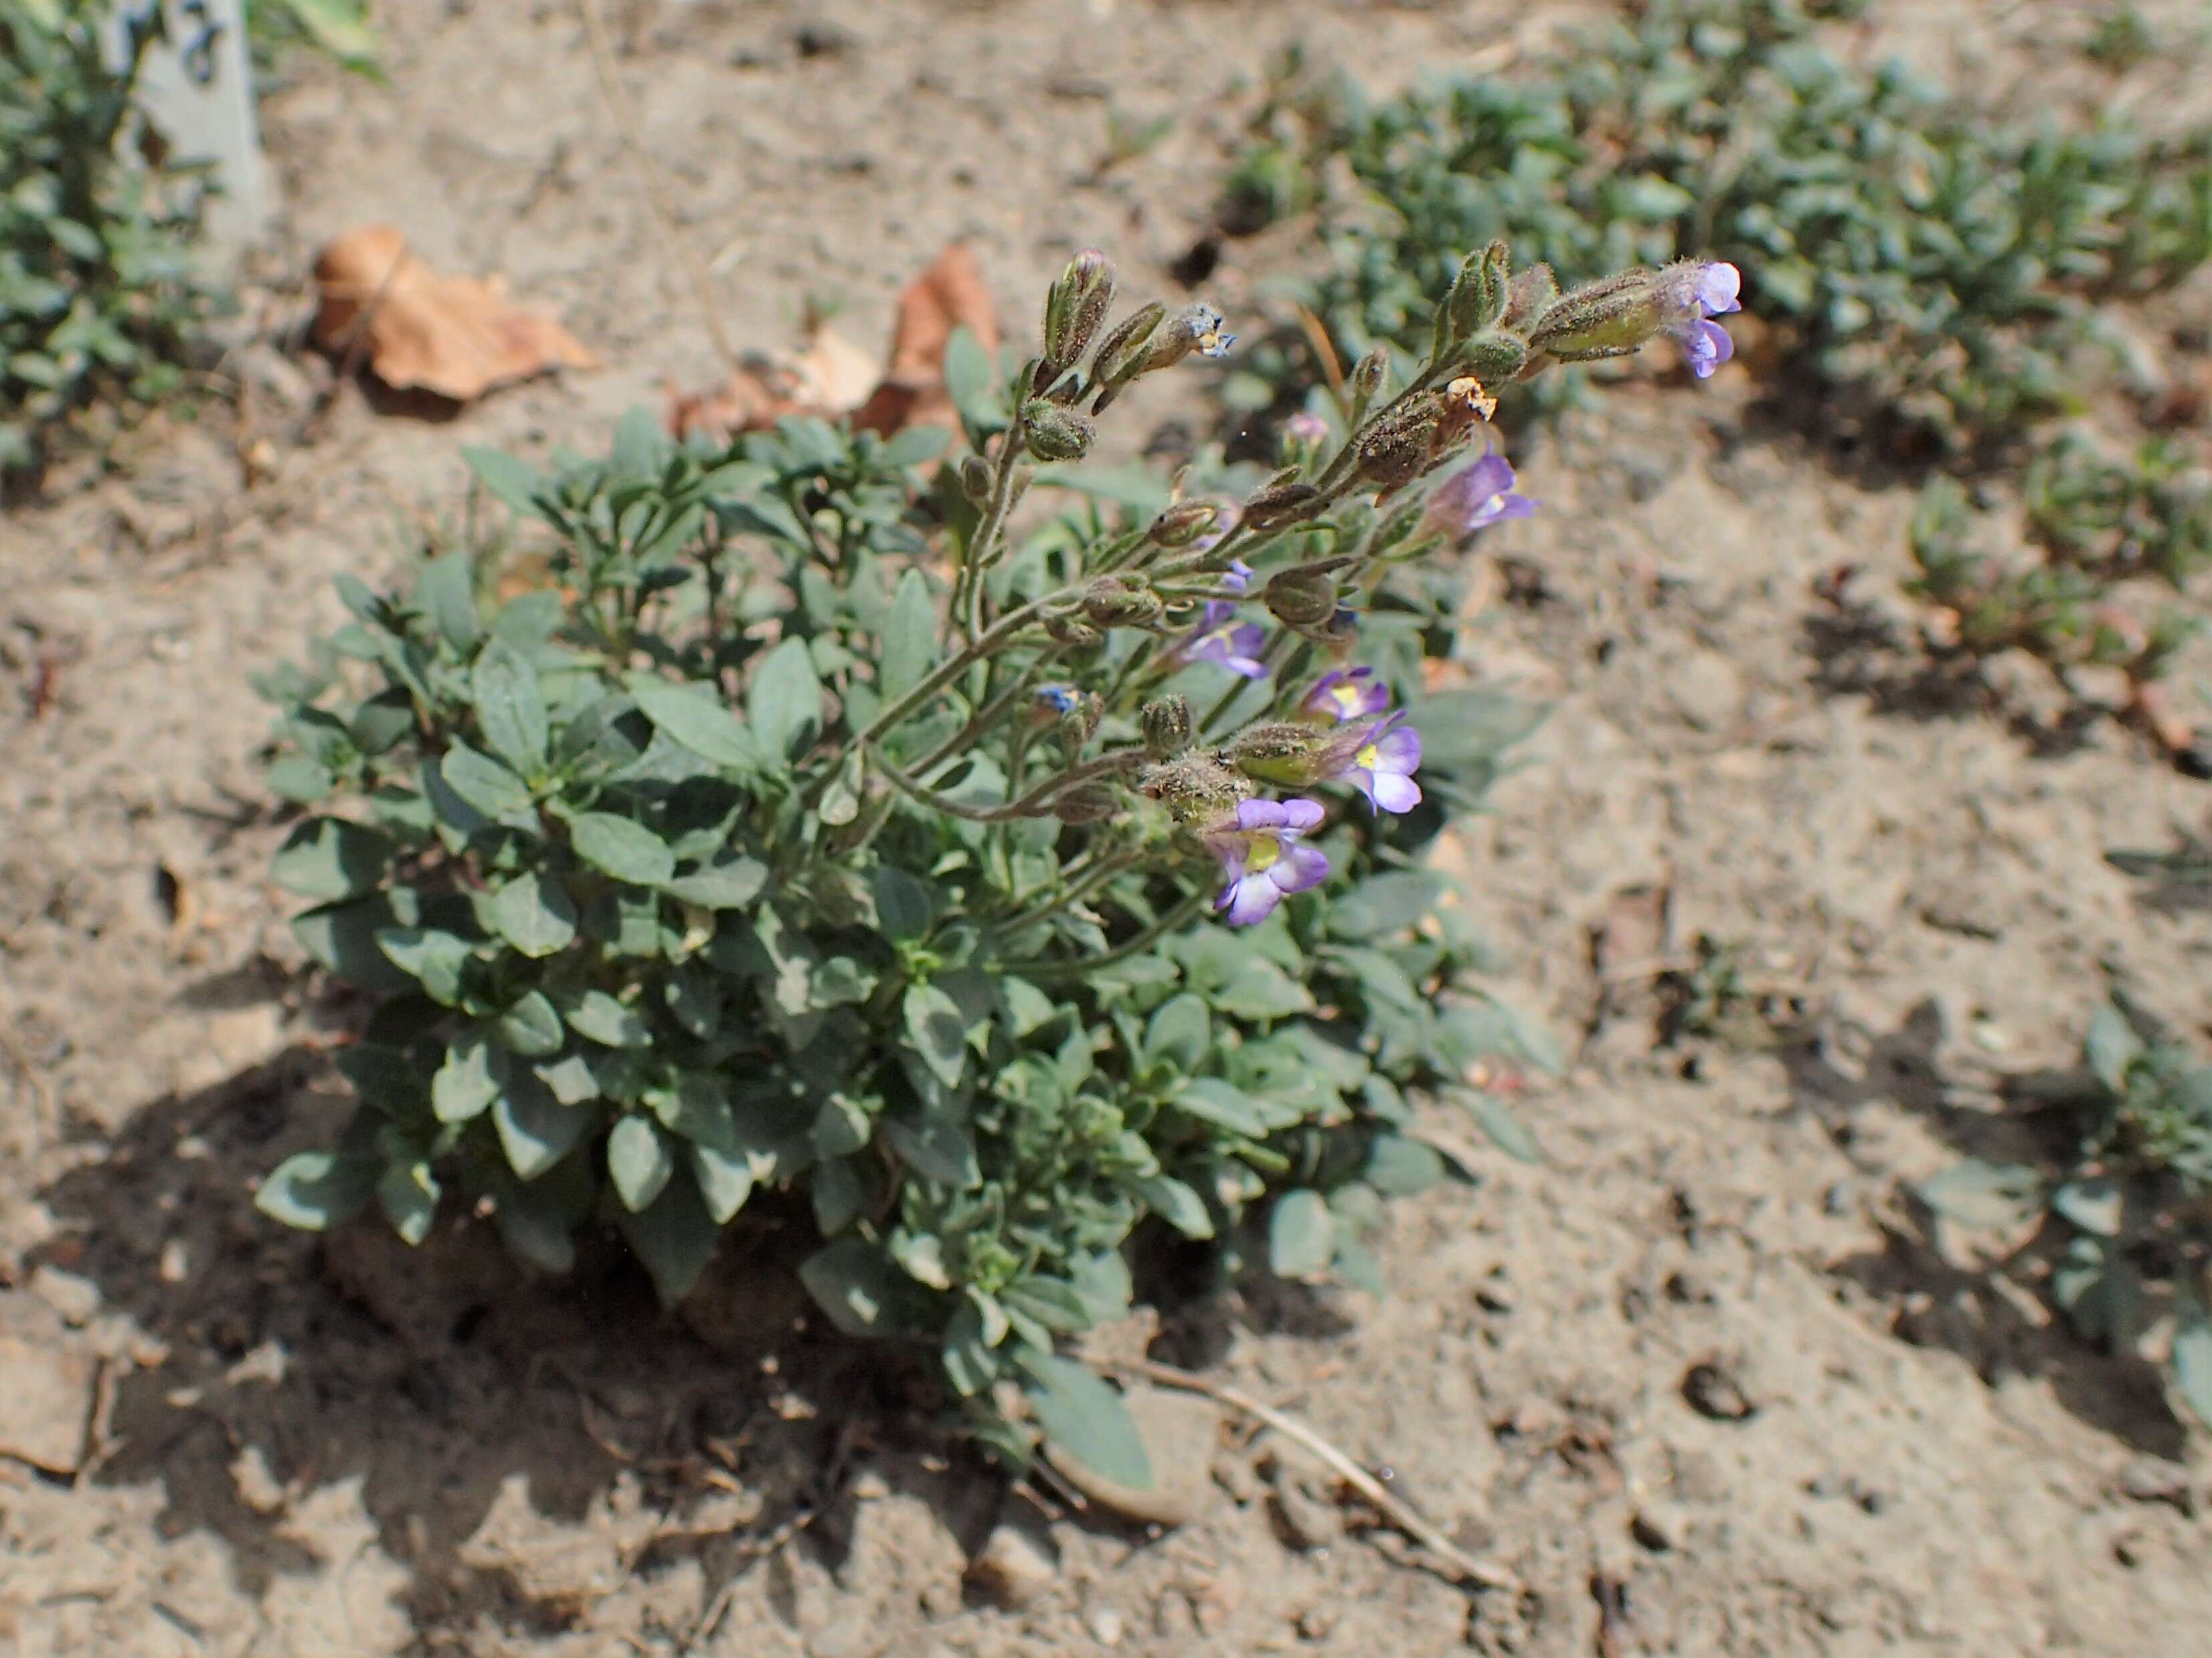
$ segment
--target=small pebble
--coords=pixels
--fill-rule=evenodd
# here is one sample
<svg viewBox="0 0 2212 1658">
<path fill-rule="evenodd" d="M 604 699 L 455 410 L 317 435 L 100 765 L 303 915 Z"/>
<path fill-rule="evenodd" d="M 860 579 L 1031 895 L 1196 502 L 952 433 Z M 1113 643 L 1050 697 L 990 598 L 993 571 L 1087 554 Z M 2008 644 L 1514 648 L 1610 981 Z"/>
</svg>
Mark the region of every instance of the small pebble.
<svg viewBox="0 0 2212 1658">
<path fill-rule="evenodd" d="M 1740 1384 L 1716 1363 L 1695 1364 L 1686 1375 L 1681 1388 L 1686 1400 L 1701 1414 L 1716 1420 L 1742 1421 L 1754 1414 L 1757 1408 Z"/>
<path fill-rule="evenodd" d="M 1002 1524 L 995 1527 L 968 1570 L 970 1584 L 1001 1606 L 1015 1610 L 1030 1605 L 1053 1587 L 1058 1574 L 1056 1563 L 1040 1543 L 1015 1526 Z"/>
<path fill-rule="evenodd" d="M 1660 1499 L 1643 1503 L 1632 1516 L 1631 1533 L 1639 1545 L 1654 1552 L 1668 1552 L 1681 1547 L 1687 1533 L 1686 1517 L 1678 1505 Z"/>
<path fill-rule="evenodd" d="M 1110 1608 L 1102 1608 L 1093 1611 L 1088 1621 L 1090 1631 L 1094 1639 L 1101 1645 L 1110 1648 L 1119 1644 L 1125 1632 L 1124 1622 L 1120 1614 Z"/>
</svg>

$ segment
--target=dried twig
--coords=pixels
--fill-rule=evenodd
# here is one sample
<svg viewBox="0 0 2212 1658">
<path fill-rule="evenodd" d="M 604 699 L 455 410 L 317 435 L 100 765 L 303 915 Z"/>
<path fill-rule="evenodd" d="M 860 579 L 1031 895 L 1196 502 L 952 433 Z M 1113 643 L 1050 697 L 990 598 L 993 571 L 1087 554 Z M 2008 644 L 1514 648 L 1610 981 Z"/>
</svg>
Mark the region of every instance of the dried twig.
<svg viewBox="0 0 2212 1658">
<path fill-rule="evenodd" d="M 661 173 L 645 145 L 639 118 L 623 81 L 598 0 L 577 0 L 605 93 L 639 178 L 647 204 L 664 240 L 690 285 L 705 327 L 728 373 L 734 377 L 741 371 L 741 360 L 720 319 L 708 270 L 679 228 Z"/>
<path fill-rule="evenodd" d="M 1396 1527 L 1443 1561 L 1456 1581 L 1474 1582 L 1486 1588 L 1518 1594 L 1522 1587 L 1517 1575 L 1501 1562 L 1474 1557 L 1458 1547 L 1443 1533 L 1351 1457 L 1305 1424 L 1230 1386 L 1197 1375 L 1149 1361 L 1102 1361 L 1106 1369 L 1166 1386 L 1204 1394 L 1247 1415 L 1308 1449 Z"/>
</svg>

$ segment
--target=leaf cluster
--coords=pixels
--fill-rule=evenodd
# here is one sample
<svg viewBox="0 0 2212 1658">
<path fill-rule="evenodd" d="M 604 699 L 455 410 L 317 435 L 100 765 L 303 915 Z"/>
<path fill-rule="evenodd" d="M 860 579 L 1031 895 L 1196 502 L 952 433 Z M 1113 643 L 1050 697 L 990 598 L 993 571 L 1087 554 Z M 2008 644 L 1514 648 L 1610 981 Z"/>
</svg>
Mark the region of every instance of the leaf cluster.
<svg viewBox="0 0 2212 1658">
<path fill-rule="evenodd" d="M 2212 1426 L 2212 1068 L 2117 1001 L 2102 1007 L 2087 1029 L 2083 1058 L 2093 1086 L 2072 1103 L 2073 1154 L 2057 1170 L 1969 1160 L 1919 1184 L 1919 1194 L 1934 1209 L 1967 1225 L 2015 1235 L 2027 1231 L 2046 1260 L 2045 1290 L 2083 1338 L 2117 1352 L 2134 1351 L 2163 1315 L 2170 1322 L 2166 1363 L 2177 1393 L 2200 1420 Z"/>
<path fill-rule="evenodd" d="M 277 1219 L 319 1229 L 374 1205 L 410 1242 L 425 1238 L 442 1210 L 487 1212 L 518 1257 L 559 1272 L 592 1236 L 619 1232 L 672 1303 L 691 1289 L 731 1221 L 766 1193 L 805 1205 L 821 1238 L 800 1277 L 839 1328 L 931 1346 L 976 1431 L 1017 1458 L 1029 1453 L 1007 1396 L 1073 1455 L 1130 1474 L 1133 1441 L 1110 1392 L 1057 1347 L 1130 1304 L 1129 1247 L 1149 1232 L 1201 1245 L 1220 1267 L 1380 1286 L 1368 1242 L 1388 1198 L 1431 1186 L 1454 1165 L 1419 1133 L 1412 1099 L 1430 1090 L 1455 1099 L 1511 1155 L 1536 1155 L 1505 1105 L 1461 1079 L 1559 1064 L 1548 1038 L 1468 981 L 1483 951 L 1417 855 L 1454 812 L 1473 809 L 1540 713 L 1482 689 L 1431 691 L 1424 664 L 1451 648 L 1456 579 L 1413 531 L 1419 507 L 1357 500 L 1348 459 L 1315 512 L 1177 552 L 1166 480 L 1100 467 L 1030 465 L 1024 435 L 1104 382 L 1034 360 L 998 361 L 963 332 L 947 354 L 966 455 L 927 428 L 887 440 L 799 417 L 724 446 L 670 440 L 642 410 L 623 420 L 605 457 L 557 456 L 549 467 L 469 451 L 477 478 L 517 519 L 507 556 L 469 545 L 425 561 L 393 590 L 341 580 L 349 622 L 258 687 L 277 708 L 269 785 L 304 812 L 276 860 L 277 881 L 310 903 L 295 931 L 317 964 L 379 999 L 362 1037 L 339 1056 L 359 1105 L 328 1147 L 296 1155 L 266 1178 L 258 1201 Z M 1284 712 L 1318 647 L 1285 629 L 1278 675 L 1250 684 L 1176 649 L 1240 551 L 1260 568 L 1308 570 L 1324 550 L 1367 569 L 1356 644 L 1428 734 L 1420 810 L 1389 819 L 1344 811 L 1316 836 L 1337 878 L 1235 934 L 1204 919 L 1222 877 L 1189 826 L 1128 778 L 1155 734 L 1143 710 L 1180 701 L 1200 744 Z M 1437 358 L 1407 396 L 1428 409 L 1460 337 L 1441 329 Z M 1054 506 L 1014 534 L 1007 509 L 1030 489 Z M 1109 789 L 1109 811 L 1063 810 L 1078 786 Z M 1468 262 L 1498 275 L 1487 315 L 1504 307 L 1502 248 Z"/>
<path fill-rule="evenodd" d="M 191 170 L 162 165 L 143 144 L 131 90 L 147 41 L 135 38 L 125 68 L 110 68 L 101 49 L 106 6 L 99 0 L 0 0 L 0 480 L 35 473 L 60 429 L 98 404 L 148 405 L 180 389 L 188 354 L 214 302 L 191 261 L 204 180 Z"/>
</svg>

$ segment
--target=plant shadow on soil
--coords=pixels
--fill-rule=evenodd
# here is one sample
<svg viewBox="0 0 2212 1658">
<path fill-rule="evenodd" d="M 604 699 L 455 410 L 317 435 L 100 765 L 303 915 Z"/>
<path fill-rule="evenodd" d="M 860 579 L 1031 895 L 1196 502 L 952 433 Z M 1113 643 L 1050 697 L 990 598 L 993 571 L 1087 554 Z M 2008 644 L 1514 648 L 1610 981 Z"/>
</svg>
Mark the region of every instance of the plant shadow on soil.
<svg viewBox="0 0 2212 1658">
<path fill-rule="evenodd" d="M 1902 1220 L 1882 1220 L 1883 1245 L 1829 1263 L 1829 1270 L 1892 1309 L 1891 1333 L 1911 1345 L 1942 1348 L 1961 1357 L 1990 1385 L 2014 1376 L 2045 1380 L 2061 1405 L 2082 1421 L 2141 1451 L 2178 1461 L 2185 1450 L 2186 1430 L 2168 1404 L 2159 1371 L 2138 1354 L 2106 1352 L 2078 1336 L 2047 1300 L 2047 1272 L 2063 1249 L 2063 1228 L 2047 1223 L 1987 1265 L 1964 1265 L 1942 1245 L 1936 1214 L 1907 1187 L 1899 1191 Z M 1832 1032 L 1785 1042 L 1779 1052 L 1789 1077 L 1792 1108 L 1814 1114 L 1848 1157 L 1856 1137 L 1853 1112 L 1875 1101 L 1890 1101 L 1921 1119 L 1961 1157 L 2060 1168 L 2071 1150 L 2070 1113 L 2024 1108 L 2081 1095 L 2088 1079 L 2077 1072 L 2038 1072 L 2005 1076 L 1997 1090 L 2008 1108 L 1996 1112 L 1960 1105 L 1950 1098 L 1936 1057 L 1945 1038 L 1943 1015 L 1931 999 L 1911 1008 L 1893 1032 Z"/>
<path fill-rule="evenodd" d="M 108 1312 L 126 1314 L 166 1356 L 122 1372 L 82 1481 L 162 1488 L 164 1535 L 206 1530 L 224 1540 L 238 1588 L 259 1596 L 283 1578 L 331 1567 L 295 1513 L 317 1491 L 354 1479 L 383 1550 L 409 1572 L 404 1610 L 422 1633 L 489 1619 L 522 1636 L 566 1631 L 627 1578 L 696 1558 L 708 1602 L 793 1538 L 835 1572 L 854 1537 L 854 1473 L 930 1505 L 971 1560 L 996 1521 L 1028 1500 L 945 1425 L 944 1397 L 927 1353 L 844 1339 L 814 1315 L 794 1272 L 812 1232 L 799 1208 L 733 1227 L 718 1261 L 676 1316 L 661 1312 L 641 1270 L 613 1238 L 585 1241 L 571 1278 L 549 1280 L 510 1261 L 489 1226 L 447 1211 L 419 1250 L 401 1242 L 373 1212 L 319 1238 L 286 1230 L 252 1207 L 250 1183 L 343 1112 L 343 1090 L 322 1051 L 305 1042 L 211 1087 L 148 1103 L 88 1162 L 42 1192 L 58 1236 L 34 1256 L 96 1283 Z M 1347 1327 L 1321 1297 L 1298 1285 L 1270 1284 L 1247 1297 L 1217 1295 L 1196 1254 L 1146 1251 L 1165 1313 L 1152 1356 L 1189 1367 L 1217 1363 L 1244 1325 L 1322 1339 Z M 615 1521 L 616 1540 L 579 1539 L 579 1527 L 611 1509 L 644 1518 Z M 1079 1520 L 1099 1531 L 1138 1535 L 1093 1504 Z M 769 1597 L 788 1622 L 794 1611 L 772 1576 Z M 243 993 L 228 981 L 201 989 L 226 1004 Z"/>
</svg>

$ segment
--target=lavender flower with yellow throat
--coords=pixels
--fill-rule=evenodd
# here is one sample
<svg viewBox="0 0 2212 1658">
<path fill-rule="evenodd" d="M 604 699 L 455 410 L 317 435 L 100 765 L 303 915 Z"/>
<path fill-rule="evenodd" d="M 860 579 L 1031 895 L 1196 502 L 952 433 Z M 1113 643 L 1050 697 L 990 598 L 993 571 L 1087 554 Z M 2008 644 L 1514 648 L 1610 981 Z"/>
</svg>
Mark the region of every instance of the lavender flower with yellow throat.
<svg viewBox="0 0 2212 1658">
<path fill-rule="evenodd" d="M 1392 694 L 1387 683 L 1372 666 L 1362 665 L 1326 672 L 1310 687 L 1297 706 L 1298 717 L 1310 721 L 1340 724 L 1378 714 L 1389 708 Z"/>
<path fill-rule="evenodd" d="M 1206 842 L 1221 860 L 1227 883 L 1213 906 L 1231 926 L 1249 926 L 1267 919 L 1285 897 L 1317 886 L 1331 872 L 1327 856 L 1303 842 L 1304 835 L 1320 825 L 1326 813 L 1319 802 L 1300 797 L 1285 801 L 1249 799 L 1239 803 L 1233 815 L 1206 833 Z"/>
</svg>

